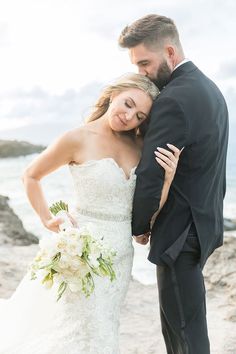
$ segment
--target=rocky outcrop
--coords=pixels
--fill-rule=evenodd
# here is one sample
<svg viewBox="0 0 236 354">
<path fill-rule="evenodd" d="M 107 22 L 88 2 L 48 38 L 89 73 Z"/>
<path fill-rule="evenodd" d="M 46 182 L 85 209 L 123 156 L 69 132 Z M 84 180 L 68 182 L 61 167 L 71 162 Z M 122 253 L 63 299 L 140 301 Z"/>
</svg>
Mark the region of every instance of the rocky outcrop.
<svg viewBox="0 0 236 354">
<path fill-rule="evenodd" d="M 27 246 L 13 246 L 9 244 L 3 245 L 3 243 L 0 247 L 0 298 L 9 298 L 15 290 L 21 280 L 28 269 L 30 264 L 35 256 L 38 250 L 38 245 L 34 244 Z"/>
<path fill-rule="evenodd" d="M 236 230 L 236 220 L 228 219 L 229 218 L 224 218 L 224 230 L 227 231 L 231 231 Z"/>
<path fill-rule="evenodd" d="M 26 270 L 29 263 L 36 252 L 38 245 L 38 238 L 31 233 L 25 230 L 21 221 L 8 204 L 9 198 L 5 196 L 0 196 L 0 297 L 9 297 L 15 289 Z"/>
<path fill-rule="evenodd" d="M 227 289 L 231 288 L 235 290 L 234 295 L 234 299 L 236 302 L 236 237 L 226 236 L 224 239 L 224 245 L 216 250 L 209 258 L 205 267 L 204 272 L 205 278 L 209 285 L 209 289 L 212 289 L 214 287 L 223 288 Z"/>
<path fill-rule="evenodd" d="M 29 245 L 33 243 L 38 243 L 38 238 L 31 233 L 26 231 L 23 226 L 22 222 L 14 212 L 8 203 L 9 198 L 5 196 L 0 196 L 0 245 L 6 244 L 13 245 Z"/>
<path fill-rule="evenodd" d="M 38 153 L 45 149 L 45 146 L 39 145 L 35 145 L 28 142 L 23 141 L 11 140 L 0 140 L 0 158 L 16 157 L 29 154 Z"/>
<path fill-rule="evenodd" d="M 205 267 L 204 272 L 205 281 L 207 290 L 216 294 L 219 294 L 223 292 L 225 297 L 227 298 L 227 302 L 221 306 L 228 306 L 229 310 L 227 314 L 226 319 L 231 321 L 236 322 L 236 237 L 226 236 L 224 239 L 224 245 L 216 250 L 209 258 Z"/>
</svg>

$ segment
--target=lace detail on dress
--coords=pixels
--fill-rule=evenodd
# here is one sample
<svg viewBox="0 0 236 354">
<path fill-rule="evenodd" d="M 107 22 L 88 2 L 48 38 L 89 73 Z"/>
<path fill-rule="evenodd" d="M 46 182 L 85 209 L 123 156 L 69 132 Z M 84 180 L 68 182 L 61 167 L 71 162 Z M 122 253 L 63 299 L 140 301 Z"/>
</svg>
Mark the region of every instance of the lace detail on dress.
<svg viewBox="0 0 236 354">
<path fill-rule="evenodd" d="M 106 214 L 104 213 L 91 211 L 79 208 L 77 208 L 77 210 L 78 214 L 79 214 L 91 217 L 98 219 L 117 222 L 129 220 L 131 223 L 131 219 L 130 215 L 121 215 L 115 214 L 117 215 L 110 214 Z"/>
<path fill-rule="evenodd" d="M 111 158 L 105 158 L 98 160 L 90 160 L 82 164 L 74 164 L 69 166 L 74 179 L 75 189 L 77 200 L 77 205 L 78 209 L 88 210 L 89 212 L 117 215 L 122 215 L 127 218 L 129 216 L 131 220 L 133 194 L 136 178 L 135 171 L 135 167 L 131 169 L 129 179 L 125 174 L 122 168 Z"/>
<path fill-rule="evenodd" d="M 131 220 L 132 203 L 136 177 L 134 167 L 130 172 L 129 179 L 113 159 L 105 157 L 105 159 L 89 161 L 80 165 L 70 165 L 70 170 L 74 181 L 77 204 L 77 209 L 74 213 L 79 225 L 90 223 L 94 237 L 104 237 L 104 241 L 116 250 L 117 254 L 114 266 L 116 274 L 116 280 L 111 283 L 107 278 L 95 277 L 95 291 L 89 298 L 66 292 L 59 302 L 55 301 L 55 290 L 46 290 L 36 281 L 31 281 L 28 273 L 24 278 L 11 298 L 0 305 L 0 354 L 114 354 L 119 354 L 119 321 L 120 311 L 130 280 L 133 255 L 131 228 Z"/>
</svg>

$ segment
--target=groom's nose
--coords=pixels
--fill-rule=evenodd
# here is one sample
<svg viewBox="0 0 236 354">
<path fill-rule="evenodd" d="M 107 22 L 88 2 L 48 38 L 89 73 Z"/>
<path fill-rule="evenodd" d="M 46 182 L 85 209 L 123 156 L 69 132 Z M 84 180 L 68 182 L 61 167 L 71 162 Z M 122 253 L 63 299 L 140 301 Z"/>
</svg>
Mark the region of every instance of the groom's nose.
<svg viewBox="0 0 236 354">
<path fill-rule="evenodd" d="M 138 69 L 139 74 L 144 75 L 142 76 L 147 76 L 148 73 L 147 72 L 145 69 L 146 68 L 140 67 Z"/>
</svg>

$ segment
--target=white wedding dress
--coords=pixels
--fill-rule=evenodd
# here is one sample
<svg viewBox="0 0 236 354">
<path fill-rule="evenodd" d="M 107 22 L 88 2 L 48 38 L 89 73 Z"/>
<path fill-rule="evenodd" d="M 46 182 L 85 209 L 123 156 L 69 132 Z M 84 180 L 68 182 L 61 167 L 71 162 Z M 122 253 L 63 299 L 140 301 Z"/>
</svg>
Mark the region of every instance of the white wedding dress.
<svg viewBox="0 0 236 354">
<path fill-rule="evenodd" d="M 105 241 L 117 252 L 116 261 L 114 267 L 116 274 L 116 280 L 112 282 L 107 278 L 95 277 L 95 292 L 88 298 L 67 291 L 57 303 L 54 289 L 47 290 L 36 280 L 30 280 L 29 273 L 25 276 L 10 299 L 0 301 L 0 354 L 119 354 L 119 324 L 120 310 L 126 294 L 131 275 L 131 270 L 133 258 L 133 250 L 131 232 L 131 221 L 132 203 L 136 177 L 134 167 L 130 172 L 130 176 L 126 176 L 124 172 L 112 158 L 104 158 L 99 160 L 91 160 L 80 165 L 74 164 L 69 166 L 74 182 L 77 201 L 76 211 L 72 213 L 77 220 L 79 225 L 83 225 L 89 222 L 93 230 L 93 235 L 99 237 L 103 236 Z"/>
</svg>

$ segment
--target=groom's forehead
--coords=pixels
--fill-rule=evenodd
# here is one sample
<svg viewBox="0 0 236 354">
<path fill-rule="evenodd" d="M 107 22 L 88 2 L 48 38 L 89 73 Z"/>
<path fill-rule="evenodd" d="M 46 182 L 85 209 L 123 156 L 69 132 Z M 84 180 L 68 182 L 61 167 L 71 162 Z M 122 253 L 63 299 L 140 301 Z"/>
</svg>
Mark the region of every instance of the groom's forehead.
<svg viewBox="0 0 236 354">
<path fill-rule="evenodd" d="M 147 60 L 150 60 L 151 57 L 155 55 L 155 52 L 144 46 L 144 44 L 140 44 L 136 46 L 129 49 L 129 54 L 131 62 L 136 65 L 141 63 Z"/>
</svg>

